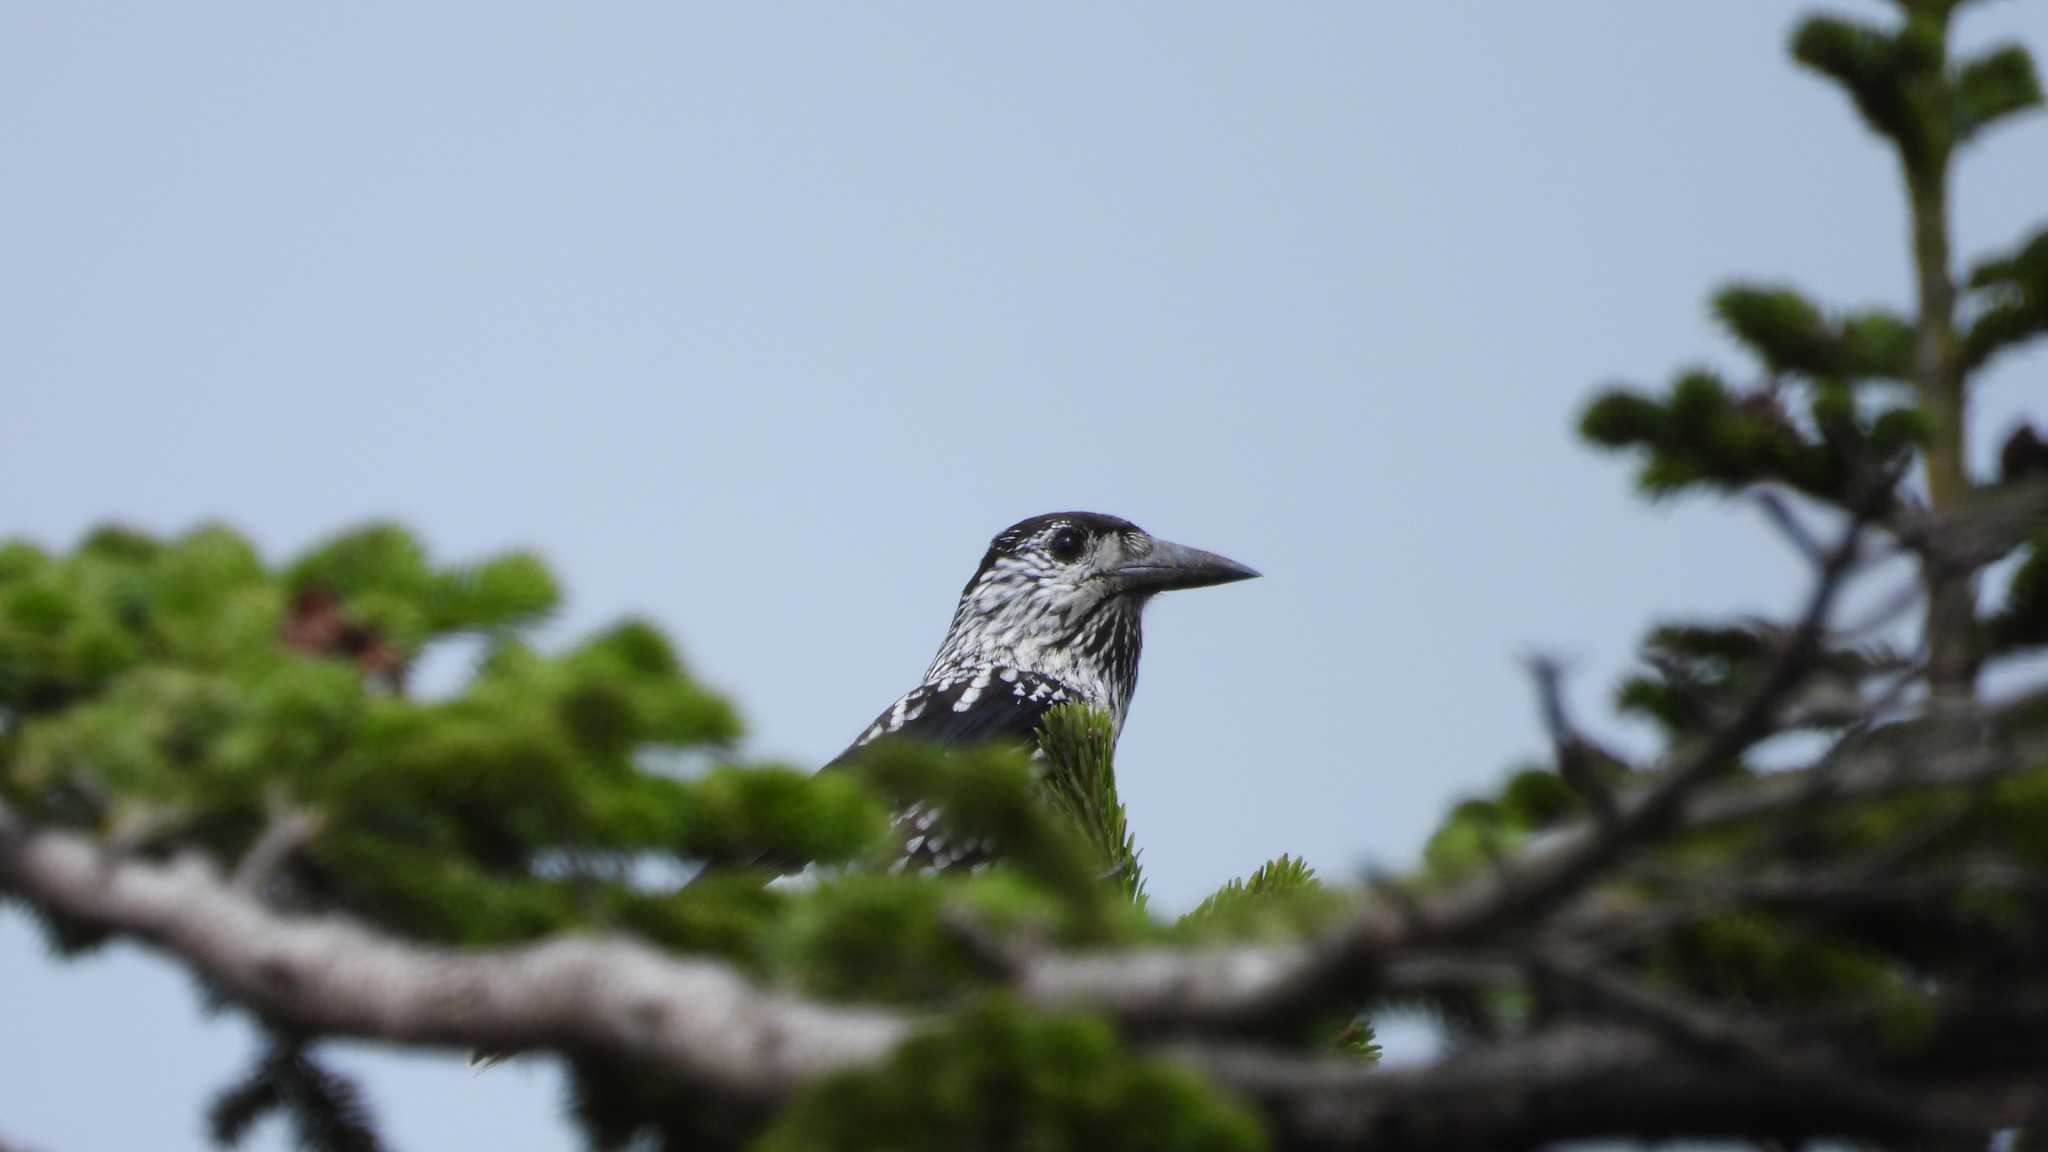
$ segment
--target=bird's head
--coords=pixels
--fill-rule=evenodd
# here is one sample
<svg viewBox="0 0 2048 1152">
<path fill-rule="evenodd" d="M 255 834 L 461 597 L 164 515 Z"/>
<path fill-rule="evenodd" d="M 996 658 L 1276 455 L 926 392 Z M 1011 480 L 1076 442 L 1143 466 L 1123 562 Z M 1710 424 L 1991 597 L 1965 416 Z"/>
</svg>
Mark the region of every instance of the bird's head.
<svg viewBox="0 0 2048 1152">
<path fill-rule="evenodd" d="M 993 664 L 1046 673 L 1086 690 L 1097 676 L 1123 683 L 1125 697 L 1135 674 L 1139 640 L 1138 621 L 1142 605 L 1156 593 L 1239 581 L 1260 575 L 1255 570 L 1219 555 L 1155 538 L 1128 521 L 1096 513 L 1065 512 L 1024 519 L 997 535 L 964 589 L 946 641 L 933 665 L 935 670 Z"/>
</svg>

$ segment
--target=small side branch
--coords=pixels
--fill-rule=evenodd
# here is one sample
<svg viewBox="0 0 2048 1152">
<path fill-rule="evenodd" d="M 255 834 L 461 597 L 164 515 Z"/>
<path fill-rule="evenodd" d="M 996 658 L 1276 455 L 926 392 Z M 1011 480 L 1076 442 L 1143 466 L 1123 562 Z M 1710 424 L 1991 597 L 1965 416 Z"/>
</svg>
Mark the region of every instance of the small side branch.
<svg viewBox="0 0 2048 1152">
<path fill-rule="evenodd" d="M 1615 763 L 1581 735 L 1570 718 L 1563 699 L 1561 664 L 1553 657 L 1539 655 L 1527 661 L 1537 690 L 1541 716 L 1552 744 L 1560 777 L 1589 805 L 1601 825 L 1610 825 L 1619 819 L 1620 810 L 1613 792 L 1601 774 L 1603 768 Z"/>
<path fill-rule="evenodd" d="M 258 894 L 290 859 L 314 840 L 323 828 L 319 816 L 293 806 L 281 794 L 273 793 L 268 800 L 269 821 L 264 831 L 236 865 L 229 885 L 244 894 Z"/>
<path fill-rule="evenodd" d="M 1800 555 L 1813 564 L 1822 563 L 1826 553 L 1821 543 L 1791 509 L 1780 493 L 1767 489 L 1758 489 L 1753 494 L 1753 499 L 1769 521 Z"/>
</svg>

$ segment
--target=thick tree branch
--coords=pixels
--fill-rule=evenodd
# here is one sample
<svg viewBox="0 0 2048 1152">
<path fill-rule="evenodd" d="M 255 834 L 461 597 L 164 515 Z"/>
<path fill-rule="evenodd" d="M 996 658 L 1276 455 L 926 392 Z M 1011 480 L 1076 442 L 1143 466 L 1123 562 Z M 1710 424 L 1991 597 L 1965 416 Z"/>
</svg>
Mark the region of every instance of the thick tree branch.
<svg viewBox="0 0 2048 1152">
<path fill-rule="evenodd" d="M 417 1045 L 500 1050 L 592 1047 L 643 1060 L 679 1075 L 742 1091 L 775 1092 L 812 1075 L 881 1058 L 909 1031 L 910 1021 L 895 1014 L 814 1006 L 761 991 L 719 963 L 676 959 L 626 940 L 570 939 L 501 952 L 456 952 L 405 945 L 338 919 L 290 919 L 269 911 L 192 858 L 167 866 L 125 858 L 73 833 L 36 830 L 0 806 L 0 885 L 43 909 L 150 940 L 265 1017 L 310 1033 L 357 1036 Z M 1037 1003 L 1099 1009 L 1133 1022 L 1175 1030 L 1238 1020 L 1307 972 L 1328 971 L 1332 954 L 1358 955 L 1362 941 L 1399 968 L 1483 908 L 1512 912 L 1499 893 L 1526 890 L 1524 871 L 1548 878 L 1571 866 L 1603 831 L 1589 823 L 1552 835 L 1508 866 L 1508 873 L 1402 912 L 1377 901 L 1322 944 L 1193 952 L 1155 951 L 1040 955 L 1023 962 L 1018 988 Z M 1834 804 L 1881 798 L 1916 789 L 1977 785 L 2048 762 L 2048 731 L 2018 728 L 2006 742 L 1903 739 L 1870 742 L 1842 760 L 1830 794 Z M 1807 794 L 1800 773 L 1790 773 L 1702 793 L 1681 805 L 1675 818 L 1682 829 L 1703 828 L 1789 810 Z M 1626 825 L 1642 801 L 1623 800 Z M 1928 732 L 1953 733 L 1952 721 Z M 1995 712 L 1980 724 L 2000 726 Z"/>
<path fill-rule="evenodd" d="M 674 958 L 630 940 L 569 937 L 500 952 L 461 952 L 405 944 L 337 918 L 287 918 L 274 913 L 194 856 L 164 866 L 115 856 L 78 834 L 32 828 L 0 804 L 0 886 L 49 911 L 150 941 L 271 1023 L 311 1035 L 361 1037 L 419 1046 L 510 1051 L 538 1048 L 603 1051 L 744 1097 L 770 1098 L 820 1074 L 881 1059 L 908 1033 L 913 1023 L 901 1014 L 819 1005 L 763 991 L 719 963 Z"/>
<path fill-rule="evenodd" d="M 766 992 L 716 962 L 677 959 L 625 939 L 565 939 L 519 949 L 466 953 L 404 944 L 342 920 L 279 916 L 195 857 L 164 865 L 125 857 L 74 833 L 35 829 L 0 805 L 0 887 L 50 911 L 152 942 L 274 1024 L 317 1035 L 362 1037 L 427 1047 L 601 1051 L 697 1083 L 765 1102 L 818 1075 L 883 1060 L 916 1024 L 904 1014 L 816 1005 Z M 1242 1051 L 1200 1057 L 1222 1082 L 1274 1108 L 1291 1144 L 1348 1148 L 1399 1131 L 1419 1149 L 1542 1131 L 1579 1137 L 1656 1130 L 1705 1136 L 1777 1130 L 1869 1135 L 1878 1121 L 1852 1107 L 1753 1073 L 1734 1076 L 1647 1033 L 1604 1032 L 1520 1040 L 1425 1068 L 1360 1075 Z M 1496 983 L 1508 968 L 1420 947 L 1493 898 L 1457 891 L 1405 913 L 1379 902 L 1323 944 L 1292 948 L 1015 956 L 1017 988 L 1040 1004 L 1086 1007 L 1175 1033 L 1237 1020 L 1337 951 L 1354 955 L 1360 939 L 1380 942 L 1379 988 L 1386 992 Z M 1988 780 L 2048 761 L 2048 734 L 2031 728 L 2002 743 L 1873 742 L 1843 761 L 1831 802 Z M 1767 778 L 1686 799 L 1672 818 L 1679 829 L 1789 809 L 1805 795 L 1797 780 Z M 1509 875 L 1485 883 L 1516 892 L 1523 868 L 1550 877 L 1608 830 L 1587 823 L 1509 865 Z M 2009 1114 L 2035 1100 L 2020 1084 L 1986 1098 Z M 1623 800 L 1623 828 L 1643 801 Z"/>
<path fill-rule="evenodd" d="M 150 940 L 272 1022 L 315 1035 L 361 1037 L 428 1047 L 600 1050 L 699 1084 L 768 1102 L 814 1076 L 883 1060 L 914 1026 L 906 1015 L 816 1005 L 762 991 L 717 963 L 674 959 L 624 939 L 568 939 L 507 951 L 460 953 L 398 943 L 341 920 L 279 917 L 194 858 L 166 865 L 113 856 L 76 833 L 35 830 L 0 806 L 0 886 L 45 908 Z M 1778 1134 L 1887 1135 L 1894 1120 L 1811 1090 L 1688 1055 L 1651 1031 L 1570 1029 L 1491 1046 L 1423 1067 L 1379 1071 L 1205 1045 L 1175 1050 L 1223 1084 L 1269 1110 L 1281 1148 L 1358 1149 L 1389 1140 L 1415 1150 L 1517 1144 L 1555 1137 Z M 1130 957 L 1123 981 L 1148 977 L 1167 985 L 1221 980 L 1223 993 L 1274 971 L 1266 953 L 1241 950 L 1179 960 L 1163 955 Z M 1988 1123 L 2038 1106 L 2022 1083 L 1988 1083 L 1982 1090 L 1946 1083 L 1928 1098 L 1949 1107 L 1978 1107 Z M 1389 970 L 1404 981 L 1487 979 L 1491 970 L 1414 956 Z"/>
</svg>

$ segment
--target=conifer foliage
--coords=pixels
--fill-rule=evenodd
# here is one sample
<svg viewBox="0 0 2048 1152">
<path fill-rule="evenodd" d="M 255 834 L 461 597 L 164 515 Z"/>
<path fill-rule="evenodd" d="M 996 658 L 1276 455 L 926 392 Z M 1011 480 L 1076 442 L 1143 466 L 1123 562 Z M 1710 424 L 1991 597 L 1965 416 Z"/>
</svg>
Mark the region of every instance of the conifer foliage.
<svg viewBox="0 0 2048 1152">
<path fill-rule="evenodd" d="M 1073 707 L 1050 715 L 1037 749 L 940 750 L 884 741 L 824 775 L 738 756 L 739 719 L 653 623 L 629 620 L 560 644 L 535 640 L 561 593 L 543 561 L 522 552 L 448 564 L 394 524 L 364 527 L 277 562 L 218 524 L 168 538 L 105 527 L 65 551 L 0 544 L 0 895 L 38 916 L 61 959 L 134 938 L 195 974 L 210 1005 L 250 1014 L 271 1042 L 208 1111 L 223 1146 L 277 1114 L 309 1149 L 379 1149 L 375 1105 L 321 1061 L 320 1043 L 339 1037 L 562 1061 L 574 1086 L 569 1111 L 592 1148 L 1466 1149 L 1592 1138 L 1735 1138 L 1784 1147 L 1823 1137 L 1882 1147 L 1983 1147 L 1994 1132 L 2048 1125 L 2048 692 L 2019 659 L 2048 649 L 2048 449 L 2031 426 L 2009 432 L 1995 476 L 1970 471 L 1968 399 L 1987 365 L 2048 331 L 2048 230 L 1956 268 L 1947 195 L 1957 158 L 2042 99 L 2029 55 L 2013 44 L 1958 59 L 1950 35 L 1963 0 L 1895 0 L 1889 21 L 1812 17 L 1790 45 L 1898 155 L 1916 274 L 1911 310 L 1827 306 L 1780 282 L 1740 282 L 1713 295 L 1712 310 L 1755 361 L 1740 374 L 1688 367 L 1664 390 L 1610 390 L 1582 415 L 1586 438 L 1630 458 L 1652 498 L 1705 493 L 1751 506 L 1812 568 L 1801 607 L 1787 618 L 1657 622 L 1615 700 L 1664 735 L 1655 756 L 1620 756 L 1567 712 L 1556 665 L 1538 660 L 1534 679 L 1549 756 L 1451 810 L 1412 874 L 1333 879 L 1283 855 L 1174 920 L 1149 907 L 1101 716 Z M 995 865 L 961 873 L 905 873 L 889 815 L 914 798 L 942 813 L 944 835 L 992 845 Z M 1397 1006 L 1441 1021 L 1445 1050 L 1422 1061 L 1380 1064 L 1370 1019 Z M 471 674 L 446 694 L 417 690 L 421 655 L 460 637 L 481 649 Z M 812 860 L 801 883 L 774 883 L 746 860 Z M 706 860 L 731 866 L 684 884 Z"/>
</svg>

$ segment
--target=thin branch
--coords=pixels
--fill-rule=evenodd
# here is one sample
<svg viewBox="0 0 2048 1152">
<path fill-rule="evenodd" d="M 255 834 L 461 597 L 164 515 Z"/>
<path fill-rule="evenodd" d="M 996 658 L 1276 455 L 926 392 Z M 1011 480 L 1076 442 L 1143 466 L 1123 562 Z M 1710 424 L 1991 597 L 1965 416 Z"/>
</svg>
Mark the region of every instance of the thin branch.
<svg viewBox="0 0 2048 1152">
<path fill-rule="evenodd" d="M 281 793 L 272 792 L 267 799 L 269 821 L 264 831 L 236 865 L 230 883 L 235 889 L 248 894 L 259 894 L 280 868 L 318 836 L 324 823 L 318 816 L 295 807 Z"/>
<path fill-rule="evenodd" d="M 1866 1115 L 1874 1125 L 1903 1133 L 1935 1134 L 1968 1132 L 1971 1126 L 1921 1103 L 1899 1086 L 1876 1081 L 1844 1065 L 1815 1040 L 1802 1041 L 1729 1018 L 1713 1008 L 1640 983 L 1584 957 L 1553 949 L 1535 957 L 1539 972 L 1669 1039 L 1678 1047 L 1710 1057 L 1733 1057 L 1753 1071 L 1794 1091 L 1815 1094 L 1830 1106 Z"/>
<path fill-rule="evenodd" d="M 1469 1049 L 1420 1066 L 1364 1068 L 1338 1061 L 1280 1057 L 1256 1049 L 1190 1044 L 1169 1049 L 1178 1058 L 1260 1106 L 1270 1119 L 1275 1146 L 1303 1152 L 1356 1152 L 1398 1147 L 1405 1152 L 1463 1152 L 1473 1148 L 1542 1146 L 1558 1141 L 1618 1138 L 1650 1144 L 1673 1139 L 1743 1139 L 1828 1137 L 1885 1141 L 1906 1137 L 1889 1118 L 1737 1066 L 1688 1054 L 1652 1029 L 1616 1025 L 1554 1029 Z M 1980 1133 L 2027 1120 L 2040 1111 L 2039 1097 L 2026 1091 L 2041 1071 L 2031 1066 L 2007 1080 L 1959 1077 L 1930 1082 L 1919 1098 L 1954 1115 L 1969 1115 Z"/>
<path fill-rule="evenodd" d="M 1539 655 L 1527 661 L 1537 690 L 1541 716 L 1552 743 L 1560 777 L 1589 805 L 1600 824 L 1610 825 L 1618 820 L 1620 813 L 1613 791 L 1600 776 L 1601 760 L 1610 760 L 1582 736 L 1570 718 L 1563 698 L 1561 665 L 1555 658 Z"/>
<path fill-rule="evenodd" d="M 1825 551 L 1819 540 L 1793 512 L 1780 494 L 1773 490 L 1761 488 L 1753 491 L 1752 498 L 1772 524 L 1802 557 L 1815 564 L 1821 563 L 1825 555 Z"/>
<path fill-rule="evenodd" d="M 1930 564 L 1947 571 L 1975 571 L 2000 559 L 2039 529 L 2048 512 L 2048 481 L 2036 481 L 1979 493 L 1964 507 L 1944 509 L 1903 509 L 1894 514 L 1889 525 L 1901 543 L 1921 554 Z"/>
<path fill-rule="evenodd" d="M 2001 892 L 2021 898 L 2037 907 L 2048 903 L 2048 873 L 1988 858 L 1909 877 L 1888 876 L 1883 862 L 1863 862 L 1854 867 L 1817 875 L 1786 873 L 1752 878 L 1717 887 L 1708 886 L 1698 895 L 1721 903 L 1793 911 L 1809 916 L 1862 908 L 1950 904 L 1969 892 Z"/>
<path fill-rule="evenodd" d="M 1916 579 L 1904 581 L 1874 607 L 1865 611 L 1861 617 L 1839 629 L 1840 639 L 1850 643 L 1885 632 L 1904 620 L 1924 600 L 1925 592 L 1923 584 Z"/>
<path fill-rule="evenodd" d="M 1865 738 L 1839 743 L 1816 767 L 1786 772 L 1701 794 L 1688 803 L 1681 825 L 1687 832 L 1707 832 L 1752 821 L 1773 820 L 1789 826 L 1806 818 L 1823 802 L 1834 812 L 1917 792 L 1969 791 L 1974 797 L 1963 809 L 1915 826 L 1879 852 L 1836 872 L 1686 881 L 1684 889 L 1652 908 L 1627 895 L 1604 891 L 1590 894 L 1552 926 L 1554 934 L 1582 946 L 1622 948 L 1742 904 L 1797 906 L 1801 899 L 1855 902 L 1857 890 L 1881 890 L 1891 903 L 1911 899 L 1954 878 L 2010 889 L 2016 881 L 2010 872 L 1974 870 L 1905 880 L 1886 873 L 1904 859 L 1956 831 L 1954 820 L 1971 818 L 1984 792 L 1995 783 L 2048 763 L 2048 731 L 2035 726 L 2001 746 L 1986 742 L 1926 750 L 1921 742 L 1894 733 L 1892 739 Z M 1975 725 L 1962 718 L 1935 727 L 1950 734 Z M 1584 825 L 1551 835 L 1566 840 L 1589 833 Z M 1989 712 L 1993 724 L 2003 720 L 2004 712 Z M 1770 859 L 1777 850 L 1768 848 L 1757 854 Z"/>
<path fill-rule="evenodd" d="M 1913 792 L 1982 786 L 2013 775 L 2048 759 L 2048 735 L 2035 728 L 2016 735 L 2004 746 L 1971 737 L 1965 730 L 1984 724 L 2000 726 L 2011 710 L 1988 710 L 1919 725 L 1905 726 L 1861 738 L 1856 748 L 1843 752 L 1829 774 L 1826 791 L 1831 803 L 1867 803 Z M 1776 773 L 1701 794 L 1686 803 L 1680 824 L 1688 831 L 1704 831 L 1791 811 L 1807 803 L 1813 787 L 1812 769 Z"/>
<path fill-rule="evenodd" d="M 1390 961 L 1382 974 L 1381 991 L 1388 998 L 1426 997 L 1451 993 L 1463 993 L 1511 986 L 1521 981 L 1524 974 L 1522 967 L 1505 960 L 1471 958 L 1455 955 L 1436 955 L 1423 953 Z"/>
</svg>

